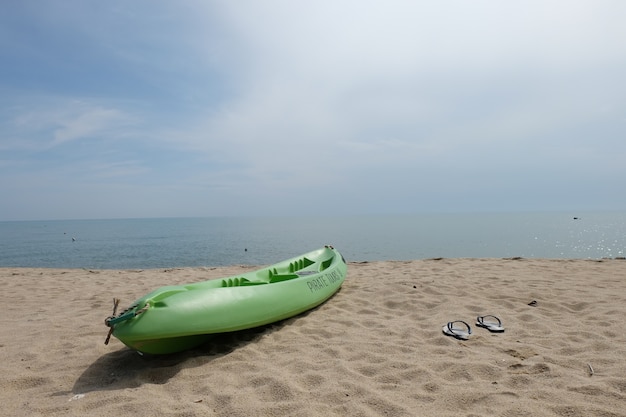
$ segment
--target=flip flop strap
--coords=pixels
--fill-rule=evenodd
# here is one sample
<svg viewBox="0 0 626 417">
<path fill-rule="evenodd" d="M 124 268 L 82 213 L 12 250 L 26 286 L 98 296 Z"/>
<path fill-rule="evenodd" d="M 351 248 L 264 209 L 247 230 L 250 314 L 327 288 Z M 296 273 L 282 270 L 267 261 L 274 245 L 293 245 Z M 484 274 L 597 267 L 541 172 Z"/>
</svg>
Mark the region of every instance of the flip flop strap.
<svg viewBox="0 0 626 417">
<path fill-rule="evenodd" d="M 467 334 L 471 334 L 471 328 L 469 324 L 463 321 L 459 320 L 458 321 L 448 322 L 447 326 L 449 331 L 454 334 L 456 335 L 458 331 L 458 329 L 454 329 L 453 326 L 454 323 L 460 323 L 464 324 L 467 328 Z"/>
<path fill-rule="evenodd" d="M 488 317 L 490 317 L 496 319 L 498 323 L 498 326 L 501 326 L 501 320 L 497 317 L 493 315 L 484 315 L 486 316 L 481 316 L 477 318 L 477 319 L 480 324 L 484 324 L 484 319 Z"/>
</svg>

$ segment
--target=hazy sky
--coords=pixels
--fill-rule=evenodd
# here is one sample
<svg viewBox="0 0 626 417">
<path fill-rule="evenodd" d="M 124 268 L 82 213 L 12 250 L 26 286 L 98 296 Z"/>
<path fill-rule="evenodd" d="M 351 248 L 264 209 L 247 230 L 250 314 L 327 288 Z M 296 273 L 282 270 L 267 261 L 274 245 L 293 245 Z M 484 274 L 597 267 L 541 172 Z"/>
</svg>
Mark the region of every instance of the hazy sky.
<svg viewBox="0 0 626 417">
<path fill-rule="evenodd" d="M 395 213 L 471 211 L 626 209 L 626 0 L 583 0 L 311 1 L 272 0 L 252 1 L 59 0 L 51 2 L 8 0 L 0 3 L 0 220 L 194 216 Z"/>
</svg>

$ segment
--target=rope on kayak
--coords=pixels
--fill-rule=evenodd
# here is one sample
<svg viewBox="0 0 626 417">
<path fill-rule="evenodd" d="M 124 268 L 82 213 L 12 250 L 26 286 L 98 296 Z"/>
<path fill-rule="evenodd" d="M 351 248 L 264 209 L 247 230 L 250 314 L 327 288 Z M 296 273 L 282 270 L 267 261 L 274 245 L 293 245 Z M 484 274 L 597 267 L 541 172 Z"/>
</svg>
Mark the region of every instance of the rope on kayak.
<svg viewBox="0 0 626 417">
<path fill-rule="evenodd" d="M 113 301 L 114 304 L 113 309 L 112 317 L 114 317 L 116 313 L 120 300 L 121 299 L 114 298 Z M 113 331 L 113 326 L 110 326 L 110 328 L 104 343 L 106 345 L 108 345 L 111 336 Z M 109 325 L 106 319 L 105 318 L 105 323 L 107 326 Z"/>
<path fill-rule="evenodd" d="M 111 336 L 114 330 L 114 326 L 118 323 L 127 320 L 143 313 L 149 309 L 150 305 L 149 303 L 146 303 L 143 308 L 133 311 L 138 305 L 134 305 L 126 309 L 117 316 L 116 317 L 116 313 L 120 300 L 121 299 L 113 298 L 114 304 L 113 311 L 112 315 L 105 319 L 105 325 L 110 327 L 109 331 L 105 340 L 105 345 L 108 345 Z"/>
<path fill-rule="evenodd" d="M 144 307 L 141 309 L 136 311 L 134 314 L 136 316 L 148 310 L 150 306 L 149 303 L 146 303 Z"/>
</svg>

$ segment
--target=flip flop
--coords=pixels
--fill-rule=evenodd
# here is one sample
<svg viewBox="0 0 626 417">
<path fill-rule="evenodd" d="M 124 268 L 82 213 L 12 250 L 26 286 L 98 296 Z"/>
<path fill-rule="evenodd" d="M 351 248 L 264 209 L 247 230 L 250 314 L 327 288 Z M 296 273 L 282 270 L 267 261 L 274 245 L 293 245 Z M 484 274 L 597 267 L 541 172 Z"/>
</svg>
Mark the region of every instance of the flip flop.
<svg viewBox="0 0 626 417">
<path fill-rule="evenodd" d="M 498 317 L 491 315 L 487 315 L 485 316 L 481 316 L 477 317 L 476 325 L 484 328 L 492 332 L 504 332 L 504 328 L 501 321 Z"/>
<path fill-rule="evenodd" d="M 466 322 L 462 321 L 455 321 L 449 322 L 443 326 L 442 330 L 445 335 L 453 337 L 460 340 L 467 340 L 472 332 L 470 326 Z M 466 329 L 457 325 L 454 325 L 458 323 L 462 324 Z"/>
</svg>

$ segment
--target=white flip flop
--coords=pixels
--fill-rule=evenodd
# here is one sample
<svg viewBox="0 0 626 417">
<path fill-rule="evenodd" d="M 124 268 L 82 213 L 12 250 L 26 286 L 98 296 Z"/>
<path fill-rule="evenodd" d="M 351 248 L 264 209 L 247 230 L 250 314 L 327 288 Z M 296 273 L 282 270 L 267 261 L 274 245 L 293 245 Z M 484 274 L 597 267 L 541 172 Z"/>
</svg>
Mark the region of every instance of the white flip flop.
<svg viewBox="0 0 626 417">
<path fill-rule="evenodd" d="M 469 336 L 472 332 L 470 326 L 466 322 L 462 321 L 452 321 L 443 326 L 442 330 L 445 335 L 453 337 L 460 340 L 468 340 Z M 456 325 L 461 324 L 462 326 Z"/>
<path fill-rule="evenodd" d="M 501 321 L 498 317 L 491 315 L 487 315 L 485 316 L 481 316 L 477 317 L 476 325 L 485 328 L 491 332 L 495 332 L 499 333 L 504 332 L 504 328 Z"/>
</svg>

